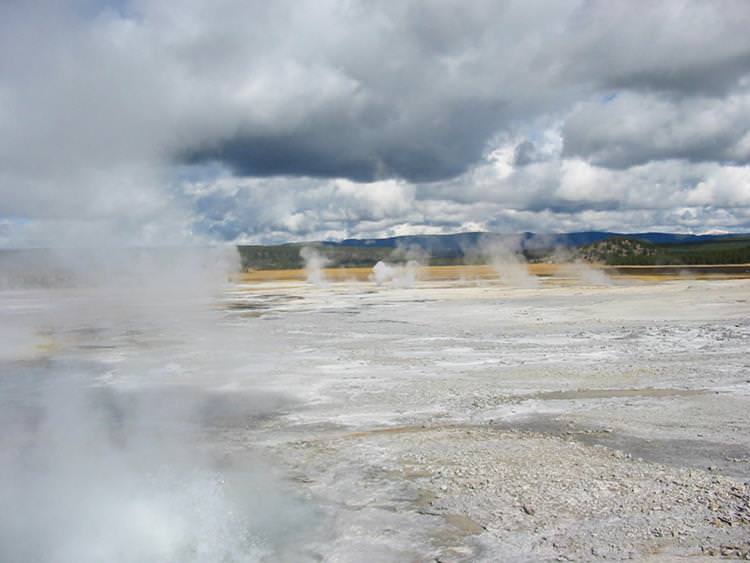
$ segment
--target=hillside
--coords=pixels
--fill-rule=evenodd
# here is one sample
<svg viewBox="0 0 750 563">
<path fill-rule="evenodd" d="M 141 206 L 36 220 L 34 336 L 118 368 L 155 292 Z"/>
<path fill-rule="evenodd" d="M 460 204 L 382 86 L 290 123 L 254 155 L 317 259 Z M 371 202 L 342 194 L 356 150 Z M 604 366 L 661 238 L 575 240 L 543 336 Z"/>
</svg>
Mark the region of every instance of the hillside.
<svg viewBox="0 0 750 563">
<path fill-rule="evenodd" d="M 514 234 L 504 234 L 484 232 L 474 232 L 433 235 L 409 235 L 376 239 L 347 239 L 337 242 L 325 242 L 321 244 L 333 246 L 360 247 L 377 247 L 392 248 L 418 246 L 428 251 L 433 255 L 460 251 L 468 247 L 475 246 L 481 241 L 502 242 L 514 240 L 525 247 L 555 246 L 560 247 L 579 247 L 615 237 L 623 237 L 641 240 L 655 244 L 688 244 L 722 240 L 745 236 L 724 234 L 700 235 L 674 233 L 648 232 L 626 234 L 622 233 L 602 231 L 583 231 L 567 233 L 541 233 L 525 232 Z"/>
<path fill-rule="evenodd" d="M 578 249 L 577 256 L 586 261 L 611 265 L 688 265 L 727 264 L 739 264 L 750 263 L 750 237 L 738 236 L 678 243 L 655 244 L 633 237 L 615 237 L 584 246 Z"/>
<path fill-rule="evenodd" d="M 578 249 L 576 256 L 584 261 L 611 265 L 650 264 L 660 264 L 664 257 L 660 248 L 649 242 L 629 237 L 615 237 L 584 246 Z"/>
<path fill-rule="evenodd" d="M 337 246 L 318 243 L 311 244 L 291 244 L 272 246 L 253 245 L 249 246 L 238 246 L 243 269 L 298 269 L 304 267 L 304 261 L 299 253 L 303 247 L 315 247 L 328 260 L 330 267 L 369 267 L 381 260 L 387 260 L 393 252 L 393 248 L 385 247 L 359 247 Z"/>
<path fill-rule="evenodd" d="M 327 258 L 331 267 L 371 267 L 380 260 L 403 261 L 416 252 L 433 265 L 449 265 L 482 262 L 482 248 L 497 246 L 518 249 L 529 262 L 551 261 L 557 249 L 578 249 L 575 254 L 583 260 L 614 265 L 707 264 L 750 263 L 750 235 L 691 235 L 664 233 L 640 233 L 628 235 L 596 231 L 545 235 L 526 232 L 513 235 L 474 232 L 448 235 L 426 235 L 393 237 L 381 239 L 353 239 L 307 243 L 295 243 L 273 246 L 238 246 L 244 269 L 293 269 L 305 266 L 299 251 L 304 246 L 313 246 Z"/>
</svg>

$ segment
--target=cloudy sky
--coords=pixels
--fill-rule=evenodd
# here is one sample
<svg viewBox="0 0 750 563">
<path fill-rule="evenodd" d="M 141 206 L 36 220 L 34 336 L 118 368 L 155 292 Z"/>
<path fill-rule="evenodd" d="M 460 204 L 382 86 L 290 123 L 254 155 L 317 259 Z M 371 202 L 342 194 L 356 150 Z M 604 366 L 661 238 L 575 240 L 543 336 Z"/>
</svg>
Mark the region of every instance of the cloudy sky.
<svg viewBox="0 0 750 563">
<path fill-rule="evenodd" d="M 537 1 L 211 0 L 3 0 L 0 4 L 0 246 L 99 243 L 161 244 L 213 240 L 263 242 L 464 231 L 670 230 L 683 232 L 750 231 L 750 1 Z"/>
</svg>

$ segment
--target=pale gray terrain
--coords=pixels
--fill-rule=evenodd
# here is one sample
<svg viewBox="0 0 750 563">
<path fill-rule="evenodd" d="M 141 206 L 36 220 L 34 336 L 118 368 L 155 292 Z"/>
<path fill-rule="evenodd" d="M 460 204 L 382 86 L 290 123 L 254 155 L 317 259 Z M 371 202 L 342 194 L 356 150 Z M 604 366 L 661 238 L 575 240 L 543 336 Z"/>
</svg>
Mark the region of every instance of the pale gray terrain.
<svg viewBox="0 0 750 563">
<path fill-rule="evenodd" d="M 749 557 L 750 539 L 750 280 L 668 282 L 601 285 L 544 283 L 533 289 L 508 288 L 493 282 L 417 282 L 410 287 L 352 282 L 316 286 L 295 282 L 233 285 L 215 300 L 195 304 L 194 295 L 150 294 L 137 300 L 119 293 L 6 291 L 2 293 L 4 326 L 14 326 L 0 352 L 4 432 L 0 500 L 15 509 L 0 517 L 0 559 L 75 561 L 512 561 L 626 559 L 662 561 Z"/>
</svg>

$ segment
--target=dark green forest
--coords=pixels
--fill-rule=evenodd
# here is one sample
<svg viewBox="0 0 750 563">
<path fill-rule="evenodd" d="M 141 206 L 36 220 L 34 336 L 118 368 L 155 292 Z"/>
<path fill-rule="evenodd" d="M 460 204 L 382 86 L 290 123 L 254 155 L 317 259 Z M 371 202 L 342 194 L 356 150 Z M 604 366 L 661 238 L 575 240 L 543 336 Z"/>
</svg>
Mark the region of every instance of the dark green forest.
<svg viewBox="0 0 750 563">
<path fill-rule="evenodd" d="M 561 254 L 559 246 L 525 248 L 520 252 L 529 262 L 546 262 L 564 259 L 578 259 L 610 265 L 702 265 L 750 264 L 750 235 L 687 242 L 653 243 L 628 236 L 615 236 L 590 244 L 566 247 Z M 299 251 L 305 246 L 313 247 L 327 259 L 329 267 L 371 267 L 379 261 L 404 262 L 414 254 L 390 247 L 376 245 L 362 246 L 350 246 L 345 244 L 313 243 L 309 244 L 288 244 L 273 246 L 254 245 L 238 247 L 241 257 L 243 269 L 296 269 L 305 266 Z M 452 265 L 470 263 L 475 264 L 483 262 L 482 253 L 470 248 L 457 248 L 432 254 L 422 251 L 421 262 L 431 265 Z"/>
<path fill-rule="evenodd" d="M 740 237 L 688 243 L 677 243 L 655 244 L 642 240 L 624 237 L 616 237 L 578 248 L 577 254 L 586 261 L 603 263 L 609 265 L 710 265 L 745 264 L 750 263 L 750 237 Z"/>
</svg>

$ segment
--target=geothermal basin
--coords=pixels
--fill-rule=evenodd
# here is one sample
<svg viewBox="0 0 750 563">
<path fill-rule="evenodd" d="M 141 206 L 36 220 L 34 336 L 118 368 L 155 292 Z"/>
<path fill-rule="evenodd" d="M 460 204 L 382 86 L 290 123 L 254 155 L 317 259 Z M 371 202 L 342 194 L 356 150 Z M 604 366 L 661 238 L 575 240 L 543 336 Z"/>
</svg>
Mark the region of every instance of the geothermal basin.
<svg viewBox="0 0 750 563">
<path fill-rule="evenodd" d="M 671 561 L 749 557 L 750 532 L 750 278 L 700 279 L 693 277 L 545 276 L 533 287 L 512 287 L 468 268 L 457 275 L 421 275 L 409 283 L 381 283 L 346 274 L 313 285 L 296 275 L 240 277 L 211 298 L 152 291 L 136 299 L 115 290 L 9 290 L 0 292 L 6 337 L 0 352 L 3 437 L 0 501 L 14 509 L 0 517 L 0 561 L 535 561 L 613 559 Z"/>
</svg>

